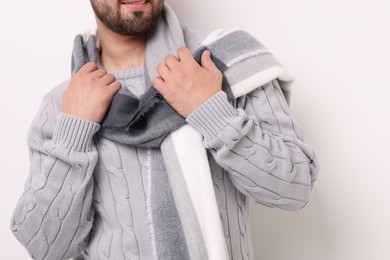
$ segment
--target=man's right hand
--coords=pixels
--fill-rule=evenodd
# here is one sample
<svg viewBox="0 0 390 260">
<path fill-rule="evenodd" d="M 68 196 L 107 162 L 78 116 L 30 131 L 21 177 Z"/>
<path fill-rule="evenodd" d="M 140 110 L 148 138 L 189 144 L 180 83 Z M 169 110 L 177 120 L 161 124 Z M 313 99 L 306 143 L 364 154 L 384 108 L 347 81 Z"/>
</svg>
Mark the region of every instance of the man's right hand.
<svg viewBox="0 0 390 260">
<path fill-rule="evenodd" d="M 69 86 L 64 92 L 62 96 L 62 112 L 71 116 L 97 123 L 101 123 L 111 103 L 113 96 L 121 87 L 120 83 L 116 81 L 114 75 L 108 73 L 103 69 L 99 69 L 95 62 L 88 62 L 76 73 L 73 76 Z"/>
</svg>

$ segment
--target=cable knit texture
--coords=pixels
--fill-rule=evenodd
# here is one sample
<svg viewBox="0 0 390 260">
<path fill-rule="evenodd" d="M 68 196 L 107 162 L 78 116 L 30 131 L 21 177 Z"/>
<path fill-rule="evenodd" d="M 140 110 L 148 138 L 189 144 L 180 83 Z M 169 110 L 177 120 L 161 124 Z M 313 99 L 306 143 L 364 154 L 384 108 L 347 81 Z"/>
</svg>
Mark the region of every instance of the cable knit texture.
<svg viewBox="0 0 390 260">
<path fill-rule="evenodd" d="M 137 259 L 141 260 L 156 259 L 156 250 L 153 218 L 150 211 L 150 162 L 151 154 L 150 149 L 115 143 L 97 135 L 100 125 L 61 114 L 61 94 L 68 85 L 68 80 L 46 95 L 31 127 L 28 139 L 31 161 L 30 171 L 24 192 L 17 205 L 12 219 L 11 228 L 15 236 L 26 248 L 33 259 L 55 260 L 82 257 L 86 259 Z M 232 104 L 228 103 L 225 92 L 219 92 L 190 115 L 186 121 L 204 135 L 204 144 L 207 149 L 219 210 L 231 260 L 253 260 L 248 217 L 248 198 L 252 198 L 263 205 L 295 211 L 305 206 L 309 199 L 312 186 L 317 176 L 318 168 L 317 160 L 312 150 L 304 141 L 301 128 L 290 114 L 278 82 L 275 80 L 238 99 Z M 161 152 L 157 148 L 153 152 Z"/>
</svg>

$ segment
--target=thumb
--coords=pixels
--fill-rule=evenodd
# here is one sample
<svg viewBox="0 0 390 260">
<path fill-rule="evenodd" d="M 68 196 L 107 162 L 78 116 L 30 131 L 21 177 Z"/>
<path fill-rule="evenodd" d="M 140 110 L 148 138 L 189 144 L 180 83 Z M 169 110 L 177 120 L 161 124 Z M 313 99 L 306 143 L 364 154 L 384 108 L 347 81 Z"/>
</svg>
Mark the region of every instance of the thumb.
<svg viewBox="0 0 390 260">
<path fill-rule="evenodd" d="M 202 54 L 201 59 L 201 66 L 207 70 L 211 71 L 215 70 L 219 70 L 218 69 L 214 63 L 211 58 L 211 54 L 209 50 L 205 50 Z"/>
</svg>

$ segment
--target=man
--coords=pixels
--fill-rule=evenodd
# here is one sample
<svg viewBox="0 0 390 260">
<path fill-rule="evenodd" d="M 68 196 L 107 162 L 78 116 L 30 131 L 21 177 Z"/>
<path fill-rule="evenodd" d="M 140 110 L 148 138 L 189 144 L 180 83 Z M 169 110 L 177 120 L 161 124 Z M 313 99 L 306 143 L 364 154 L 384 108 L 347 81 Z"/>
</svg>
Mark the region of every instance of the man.
<svg viewBox="0 0 390 260">
<path fill-rule="evenodd" d="M 267 206 L 296 210 L 306 206 L 319 168 L 314 153 L 304 141 L 301 129 L 289 113 L 280 75 L 264 81 L 264 76 L 276 71 L 272 57 L 261 45 L 241 31 L 208 36 L 180 26 L 173 13 L 163 0 L 91 0 L 97 23 L 97 32 L 76 37 L 73 54 L 73 77 L 47 94 L 31 127 L 28 141 L 31 152 L 31 168 L 25 190 L 13 215 L 11 229 L 34 259 L 158 259 L 253 259 L 248 222 L 248 196 Z M 193 140 L 186 135 L 182 142 L 176 142 L 180 131 L 188 134 L 188 124 L 200 136 L 207 151 L 206 168 L 197 169 L 199 162 Z M 249 82 L 264 83 L 243 92 L 241 87 Z M 248 37 L 249 44 L 234 44 L 236 37 Z M 253 60 L 265 68 L 245 65 Z M 196 167 L 192 175 L 184 174 L 188 169 Z M 197 176 L 206 176 L 198 187 Z M 183 164 L 185 152 L 191 157 Z M 185 144 L 184 149 L 169 149 Z M 213 182 L 208 186 L 207 177 Z M 197 162 L 188 168 L 193 160 Z"/>
</svg>

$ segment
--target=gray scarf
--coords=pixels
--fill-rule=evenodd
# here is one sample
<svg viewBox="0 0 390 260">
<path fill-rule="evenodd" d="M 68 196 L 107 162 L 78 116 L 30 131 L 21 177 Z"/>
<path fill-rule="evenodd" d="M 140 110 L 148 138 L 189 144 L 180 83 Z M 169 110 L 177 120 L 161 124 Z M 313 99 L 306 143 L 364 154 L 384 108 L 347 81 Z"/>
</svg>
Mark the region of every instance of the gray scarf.
<svg viewBox="0 0 390 260">
<path fill-rule="evenodd" d="M 102 123 L 100 135 L 113 141 L 130 145 L 142 146 L 155 148 L 161 146 L 164 140 L 168 140 L 162 149 L 163 157 L 157 153 L 152 152 L 152 178 L 151 205 L 156 237 L 156 251 L 158 259 L 176 259 L 180 260 L 193 259 L 205 260 L 211 258 L 215 260 L 228 258 L 225 256 L 215 258 L 210 252 L 210 242 L 204 240 L 200 225 L 201 221 L 197 219 L 191 197 L 187 189 L 185 181 L 175 160 L 175 156 L 171 138 L 166 138 L 173 131 L 185 125 L 185 119 L 172 108 L 152 86 L 151 81 L 156 75 L 156 66 L 163 61 L 167 54 L 176 54 L 178 48 L 186 46 L 182 28 L 170 7 L 166 5 L 153 30 L 149 33 L 145 58 L 145 85 L 150 86 L 144 94 L 138 98 L 124 86 L 114 97 L 108 112 Z M 205 41 L 192 55 L 199 63 L 202 52 L 206 49 L 210 50 L 214 62 L 224 75 L 222 89 L 227 93 L 229 101 L 247 93 L 257 87 L 267 77 L 267 82 L 280 76 L 278 69 L 280 65 L 262 44 L 249 34 L 240 30 L 234 30 L 229 33 L 216 35 L 209 42 Z M 76 73 L 85 63 L 92 61 L 100 64 L 99 57 L 99 51 L 96 45 L 97 40 L 94 34 L 88 35 L 79 35 L 75 37 L 72 61 L 72 74 Z M 281 84 L 286 98 L 288 101 L 289 89 L 283 87 L 288 85 Z M 160 200 L 162 196 L 170 198 L 166 200 Z M 211 190 L 211 197 L 215 195 Z M 168 170 L 162 166 L 167 165 Z M 166 204 L 161 205 L 162 201 Z"/>
</svg>

